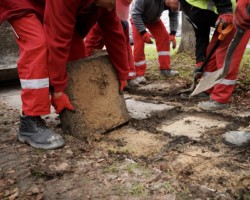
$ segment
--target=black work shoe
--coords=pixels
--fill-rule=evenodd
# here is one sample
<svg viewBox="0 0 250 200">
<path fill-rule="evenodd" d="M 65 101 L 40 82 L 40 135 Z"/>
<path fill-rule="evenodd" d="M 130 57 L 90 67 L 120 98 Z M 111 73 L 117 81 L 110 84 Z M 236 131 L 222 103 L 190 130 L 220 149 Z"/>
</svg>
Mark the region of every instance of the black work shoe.
<svg viewBox="0 0 250 200">
<path fill-rule="evenodd" d="M 182 99 L 198 100 L 208 100 L 210 99 L 210 95 L 209 94 L 205 92 L 202 92 L 200 93 L 190 97 L 190 93 L 181 93 L 180 96 Z"/>
<path fill-rule="evenodd" d="M 63 146 L 65 142 L 63 138 L 59 135 L 55 133 L 51 130 L 46 127 L 45 122 L 40 116 L 35 117 L 31 116 L 20 116 L 20 121 L 19 132 L 17 135 L 19 141 L 22 142 L 26 142 L 32 146 L 36 148 L 49 149 L 55 149 Z"/>
</svg>

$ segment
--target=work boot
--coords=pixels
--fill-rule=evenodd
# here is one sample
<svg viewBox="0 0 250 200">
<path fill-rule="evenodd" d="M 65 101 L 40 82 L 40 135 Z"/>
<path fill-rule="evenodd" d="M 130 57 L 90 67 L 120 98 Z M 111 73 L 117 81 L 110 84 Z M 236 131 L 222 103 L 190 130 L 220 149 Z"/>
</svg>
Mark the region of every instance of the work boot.
<svg viewBox="0 0 250 200">
<path fill-rule="evenodd" d="M 168 77 L 172 77 L 179 76 L 179 72 L 177 71 L 175 71 L 170 69 L 168 70 L 160 70 L 160 74 Z"/>
<path fill-rule="evenodd" d="M 36 148 L 49 149 L 55 149 L 63 146 L 65 142 L 64 141 L 62 137 L 46 127 L 45 122 L 40 116 L 32 117 L 34 116 L 28 116 L 22 115 L 20 116 L 20 120 L 19 133 L 17 134 L 19 142 L 26 142 L 32 146 Z"/>
<path fill-rule="evenodd" d="M 146 82 L 146 80 L 144 76 L 139 76 L 134 79 L 135 80 L 140 84 L 145 84 Z"/>
<path fill-rule="evenodd" d="M 203 110 L 209 111 L 213 111 L 225 109 L 229 108 L 229 104 L 225 103 L 225 104 L 217 102 L 218 101 L 212 100 L 208 100 L 210 101 L 200 102 L 198 105 L 198 107 L 202 109 Z"/>
<path fill-rule="evenodd" d="M 128 80 L 128 86 L 133 87 L 139 87 L 139 83 L 138 82 L 136 79 L 130 79 L 132 80 Z"/>
<path fill-rule="evenodd" d="M 250 132 L 246 131 L 230 131 L 223 134 L 223 136 L 222 141 L 227 144 L 229 145 L 238 146 L 236 147 L 241 147 L 250 146 Z"/>
<path fill-rule="evenodd" d="M 200 93 L 190 97 L 190 93 L 181 93 L 180 96 L 182 99 L 198 100 L 210 100 L 210 95 L 206 92 L 202 92 Z"/>
</svg>

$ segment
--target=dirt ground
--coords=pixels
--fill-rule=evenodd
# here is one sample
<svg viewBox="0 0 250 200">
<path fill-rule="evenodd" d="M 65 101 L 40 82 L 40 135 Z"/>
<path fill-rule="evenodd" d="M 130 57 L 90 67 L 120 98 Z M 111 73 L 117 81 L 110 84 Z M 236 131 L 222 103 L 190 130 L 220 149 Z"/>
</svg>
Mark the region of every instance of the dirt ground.
<svg viewBox="0 0 250 200">
<path fill-rule="evenodd" d="M 66 144 L 62 149 L 46 151 L 33 148 L 16 140 L 19 122 L 19 111 L 8 106 L 0 101 L 0 199 L 20 199 L 24 200 L 43 199 L 63 199 L 67 200 L 80 199 L 105 199 L 109 200 L 128 199 L 144 200 L 149 199 L 170 200 L 179 199 L 210 200 L 214 199 L 221 200 L 241 199 L 250 200 L 250 147 L 237 148 L 226 145 L 222 142 L 221 135 L 228 130 L 242 129 L 249 127 L 250 115 L 245 117 L 234 113 L 245 113 L 250 111 L 249 90 L 249 84 L 238 84 L 231 103 L 232 110 L 214 113 L 199 111 L 195 108 L 197 101 L 184 100 L 174 93 L 175 89 L 191 84 L 180 77 L 163 80 L 171 84 L 172 94 L 166 94 L 158 88 L 154 88 L 149 92 L 129 89 L 124 95 L 145 102 L 168 102 L 176 107 L 175 112 L 163 117 L 155 117 L 145 120 L 132 120 L 127 124 L 108 133 L 93 141 L 84 142 L 65 134 L 61 131 L 59 118 L 46 117 L 49 126 L 66 139 Z M 159 124 L 175 121 L 188 116 L 207 118 L 227 122 L 223 128 L 215 124 L 212 128 L 207 128 L 198 141 L 186 136 L 174 136 L 170 133 L 164 132 L 157 128 Z M 162 83 L 162 80 L 154 80 L 154 83 Z M 187 119 L 186 124 L 190 123 Z"/>
</svg>

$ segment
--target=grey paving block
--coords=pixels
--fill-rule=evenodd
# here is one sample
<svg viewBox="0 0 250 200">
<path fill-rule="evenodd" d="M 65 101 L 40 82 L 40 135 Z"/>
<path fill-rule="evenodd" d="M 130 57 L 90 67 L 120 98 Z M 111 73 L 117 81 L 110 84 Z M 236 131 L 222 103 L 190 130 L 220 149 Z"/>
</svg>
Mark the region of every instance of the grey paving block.
<svg viewBox="0 0 250 200">
<path fill-rule="evenodd" d="M 150 118 L 154 116 L 162 117 L 166 116 L 168 111 L 172 110 L 176 107 L 170 105 L 164 104 L 160 104 L 145 102 L 135 100 L 131 99 L 127 99 L 126 102 L 126 104 L 130 117 L 136 119 L 140 120 Z"/>
</svg>

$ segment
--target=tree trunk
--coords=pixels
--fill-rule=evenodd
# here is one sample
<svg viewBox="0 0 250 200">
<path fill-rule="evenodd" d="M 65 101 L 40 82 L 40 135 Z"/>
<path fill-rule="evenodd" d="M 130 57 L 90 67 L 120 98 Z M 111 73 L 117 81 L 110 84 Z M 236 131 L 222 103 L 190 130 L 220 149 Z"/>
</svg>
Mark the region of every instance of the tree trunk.
<svg viewBox="0 0 250 200">
<path fill-rule="evenodd" d="M 195 36 L 193 28 L 189 21 L 186 18 L 183 12 L 182 13 L 182 21 L 181 36 L 181 40 L 180 45 L 177 51 L 177 53 L 189 52 L 191 51 L 195 52 Z"/>
</svg>

